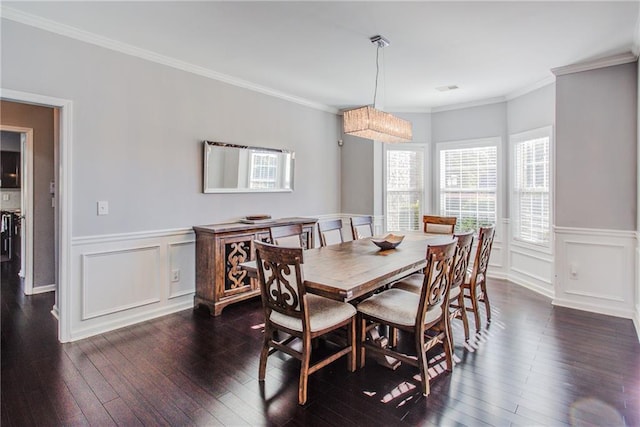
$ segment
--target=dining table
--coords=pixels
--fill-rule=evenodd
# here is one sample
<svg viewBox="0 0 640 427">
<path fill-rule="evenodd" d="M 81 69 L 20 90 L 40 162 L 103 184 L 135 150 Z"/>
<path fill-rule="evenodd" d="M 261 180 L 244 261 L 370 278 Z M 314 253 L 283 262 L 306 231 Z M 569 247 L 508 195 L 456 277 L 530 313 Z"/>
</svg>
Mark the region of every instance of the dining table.
<svg viewBox="0 0 640 427">
<path fill-rule="evenodd" d="M 305 250 L 302 265 L 305 287 L 308 292 L 341 301 L 349 302 L 367 295 L 426 266 L 426 251 L 428 246 L 451 242 L 453 236 L 449 235 L 405 231 L 399 232 L 393 231 L 394 235 L 403 234 L 405 239 L 394 249 L 381 249 L 373 243 L 371 237 Z M 255 260 L 239 264 L 252 277 L 257 277 L 257 268 Z"/>
</svg>

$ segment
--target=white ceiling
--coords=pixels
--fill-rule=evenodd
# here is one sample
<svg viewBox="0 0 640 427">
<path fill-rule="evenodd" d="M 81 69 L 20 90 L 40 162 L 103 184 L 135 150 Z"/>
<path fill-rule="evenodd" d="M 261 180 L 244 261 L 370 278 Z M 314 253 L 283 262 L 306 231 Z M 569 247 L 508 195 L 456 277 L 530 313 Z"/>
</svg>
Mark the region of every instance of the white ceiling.
<svg viewBox="0 0 640 427">
<path fill-rule="evenodd" d="M 391 46 L 382 50 L 381 61 L 383 69 L 378 97 L 385 109 L 393 111 L 427 111 L 432 108 L 504 97 L 552 78 L 550 69 L 609 55 L 630 51 L 637 36 L 639 1 L 569 2 L 370 2 L 272 2 L 268 1 L 178 2 L 2 2 L 3 13 L 11 18 L 9 12 L 33 15 L 180 61 L 272 91 L 338 109 L 373 103 L 376 49 L 368 38 L 379 33 L 391 40 Z M 457 84 L 461 89 L 440 93 L 435 87 Z"/>
</svg>

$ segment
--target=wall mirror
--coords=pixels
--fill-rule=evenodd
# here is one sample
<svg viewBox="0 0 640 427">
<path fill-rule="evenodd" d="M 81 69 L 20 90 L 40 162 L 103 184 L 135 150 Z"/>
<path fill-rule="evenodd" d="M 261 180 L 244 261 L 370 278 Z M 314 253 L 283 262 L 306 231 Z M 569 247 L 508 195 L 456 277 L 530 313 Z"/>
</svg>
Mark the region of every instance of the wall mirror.
<svg viewBox="0 0 640 427">
<path fill-rule="evenodd" d="M 204 141 L 204 184 L 203 193 L 270 192 L 289 192 L 293 190 L 294 167 L 295 156 L 294 152 L 282 149 L 263 148 L 208 141 Z"/>
</svg>

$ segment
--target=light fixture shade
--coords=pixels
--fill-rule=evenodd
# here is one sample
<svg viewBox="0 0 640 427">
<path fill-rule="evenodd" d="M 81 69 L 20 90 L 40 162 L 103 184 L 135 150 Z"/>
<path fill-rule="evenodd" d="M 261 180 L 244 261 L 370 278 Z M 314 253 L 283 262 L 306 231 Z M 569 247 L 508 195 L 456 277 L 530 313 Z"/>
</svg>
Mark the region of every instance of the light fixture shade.
<svg viewBox="0 0 640 427">
<path fill-rule="evenodd" d="M 411 141 L 412 137 L 412 126 L 411 122 L 401 119 L 393 115 L 374 108 L 370 106 L 366 106 L 343 112 L 343 126 L 345 134 L 352 135 L 359 137 L 386 142 L 394 143 Z"/>
</svg>

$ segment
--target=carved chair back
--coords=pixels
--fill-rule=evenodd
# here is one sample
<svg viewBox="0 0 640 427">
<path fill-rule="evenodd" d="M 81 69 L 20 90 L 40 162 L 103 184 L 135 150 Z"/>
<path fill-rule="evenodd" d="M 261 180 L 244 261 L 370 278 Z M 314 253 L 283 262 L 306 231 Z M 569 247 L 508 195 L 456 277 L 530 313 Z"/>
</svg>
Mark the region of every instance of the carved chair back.
<svg viewBox="0 0 640 427">
<path fill-rule="evenodd" d="M 487 227 L 481 227 L 478 232 L 478 245 L 474 261 L 471 280 L 476 286 L 482 284 L 486 279 L 486 272 L 488 265 L 493 241 L 495 233 L 495 226 L 491 226 Z"/>
<path fill-rule="evenodd" d="M 456 217 L 447 217 L 439 216 L 423 215 L 424 232 L 426 233 L 449 234 L 453 234 L 457 219 Z"/>
<path fill-rule="evenodd" d="M 447 313 L 446 308 L 448 305 L 448 297 L 451 281 L 451 270 L 453 267 L 457 245 L 457 241 L 453 240 L 452 242 L 441 245 L 429 245 L 426 254 L 427 265 L 424 271 L 424 279 L 421 291 L 420 302 L 415 326 L 417 331 L 421 330 L 424 326 L 427 312 L 438 307 L 442 310 L 443 315 Z"/>
<path fill-rule="evenodd" d="M 356 217 L 350 217 L 351 224 L 351 228 L 354 241 L 362 238 L 373 236 L 374 233 L 373 228 L 373 216 L 360 216 Z"/>
<path fill-rule="evenodd" d="M 454 237 L 457 238 L 457 247 L 456 256 L 453 269 L 451 288 L 454 288 L 462 285 L 465 280 L 470 260 L 474 237 L 472 231 L 467 233 L 459 234 L 455 234 Z"/>
<path fill-rule="evenodd" d="M 337 219 L 335 220 L 324 221 L 318 223 L 318 227 L 320 240 L 320 244 L 322 247 L 327 246 L 328 236 L 330 237 L 331 234 L 336 235 L 336 233 L 339 237 L 340 242 L 344 242 L 342 230 L 343 224 L 341 219 Z"/>
<path fill-rule="evenodd" d="M 303 262 L 303 248 L 296 248 L 282 247 L 266 243 L 254 241 L 255 248 L 257 269 L 266 321 L 268 322 L 272 311 L 276 311 L 284 315 L 294 317 L 302 320 L 304 330 L 309 330 L 309 320 L 307 315 L 305 298 L 306 292 L 304 282 L 302 266 Z"/>
</svg>

